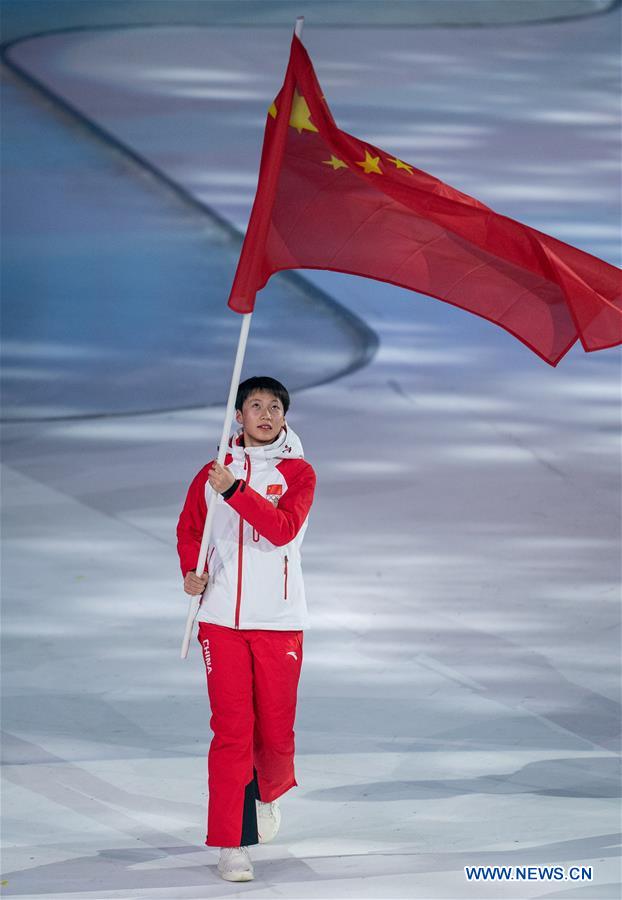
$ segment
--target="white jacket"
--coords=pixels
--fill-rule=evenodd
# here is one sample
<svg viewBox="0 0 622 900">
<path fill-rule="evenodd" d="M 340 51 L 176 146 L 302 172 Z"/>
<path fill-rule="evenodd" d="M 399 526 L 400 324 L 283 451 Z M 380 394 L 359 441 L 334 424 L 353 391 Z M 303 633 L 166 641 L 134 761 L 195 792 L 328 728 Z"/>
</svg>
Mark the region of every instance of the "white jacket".
<svg viewBox="0 0 622 900">
<path fill-rule="evenodd" d="M 300 630 L 308 626 L 308 615 L 301 566 L 301 544 L 306 530 L 316 482 L 314 470 L 304 459 L 300 440 L 291 427 L 283 428 L 273 444 L 255 447 L 243 447 L 242 429 L 229 442 L 229 450 L 224 461 L 239 482 L 223 495 L 218 495 L 207 559 L 208 582 L 198 614 L 198 620 L 244 629 Z M 196 568 L 207 507 L 207 478 L 213 461 L 201 469 L 190 486 L 177 528 L 178 549 L 182 574 Z"/>
</svg>

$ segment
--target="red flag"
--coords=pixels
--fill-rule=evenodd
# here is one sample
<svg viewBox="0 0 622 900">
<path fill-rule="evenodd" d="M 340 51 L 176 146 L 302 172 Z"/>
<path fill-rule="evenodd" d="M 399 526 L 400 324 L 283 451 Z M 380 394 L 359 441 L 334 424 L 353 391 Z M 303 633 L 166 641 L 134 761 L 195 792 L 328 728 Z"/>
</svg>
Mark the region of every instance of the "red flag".
<svg viewBox="0 0 622 900">
<path fill-rule="evenodd" d="M 427 173 L 337 128 L 303 44 L 294 34 L 284 84 L 268 112 L 256 195 L 228 304 L 239 313 L 252 312 L 256 294 L 275 272 L 287 269 L 326 269 L 368 277 L 401 286 L 461 307 L 503 327 L 554 367 L 579 337 L 586 352 L 622 344 L 622 280 L 620 270 L 598 258 L 503 215 Z"/>
</svg>

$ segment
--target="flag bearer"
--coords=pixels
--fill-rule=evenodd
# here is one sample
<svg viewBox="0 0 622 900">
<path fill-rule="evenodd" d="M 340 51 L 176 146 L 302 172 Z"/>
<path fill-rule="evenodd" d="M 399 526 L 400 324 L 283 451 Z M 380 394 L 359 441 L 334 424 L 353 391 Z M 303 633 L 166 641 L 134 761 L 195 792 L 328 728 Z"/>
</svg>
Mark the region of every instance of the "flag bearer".
<svg viewBox="0 0 622 900">
<path fill-rule="evenodd" d="M 206 846 L 220 846 L 219 873 L 228 881 L 245 881 L 254 878 L 248 846 L 273 839 L 280 825 L 279 797 L 297 783 L 294 771 L 294 727 L 297 693 L 303 654 L 303 630 L 308 624 L 300 551 L 317 480 L 312 466 L 304 459 L 301 441 L 284 419 L 289 407 L 289 394 L 282 384 L 271 377 L 253 377 L 239 384 L 236 400 L 236 420 L 241 427 L 230 443 L 223 467 L 213 460 L 200 470 L 190 485 L 177 528 L 178 550 L 185 592 L 193 596 L 205 591 L 198 615 L 198 636 L 205 665 L 213 735 L 208 754 L 208 802 Z M 206 495 L 207 481 L 216 492 L 216 509 L 205 574 L 195 572 L 207 509 Z"/>
</svg>

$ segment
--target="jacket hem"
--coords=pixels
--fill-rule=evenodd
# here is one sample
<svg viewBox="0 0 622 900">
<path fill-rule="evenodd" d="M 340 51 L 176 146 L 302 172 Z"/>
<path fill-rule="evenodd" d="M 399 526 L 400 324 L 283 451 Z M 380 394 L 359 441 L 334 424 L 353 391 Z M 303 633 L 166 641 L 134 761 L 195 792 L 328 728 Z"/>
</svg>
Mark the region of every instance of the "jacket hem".
<svg viewBox="0 0 622 900">
<path fill-rule="evenodd" d="M 289 624 L 264 622 L 266 623 L 240 624 L 238 630 L 250 630 L 254 629 L 269 630 L 303 630 L 309 626 L 305 623 L 299 624 L 295 623 Z"/>
<path fill-rule="evenodd" d="M 215 618 L 205 619 L 197 618 L 197 622 L 205 622 L 209 624 L 215 624 L 230 628 L 235 630 L 251 630 L 255 629 L 264 630 L 281 630 L 285 631 L 294 630 L 303 630 L 309 627 L 309 622 L 297 623 L 269 622 L 247 623 L 240 623 L 237 629 L 232 621 L 225 621 Z"/>
</svg>

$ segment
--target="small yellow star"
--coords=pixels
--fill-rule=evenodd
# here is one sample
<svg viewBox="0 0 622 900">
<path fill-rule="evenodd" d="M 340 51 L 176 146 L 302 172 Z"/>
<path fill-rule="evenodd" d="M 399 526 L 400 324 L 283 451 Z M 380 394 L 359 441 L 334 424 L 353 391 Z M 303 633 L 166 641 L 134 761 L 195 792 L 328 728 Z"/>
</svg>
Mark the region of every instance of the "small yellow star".
<svg viewBox="0 0 622 900">
<path fill-rule="evenodd" d="M 274 118 L 278 117 L 277 116 L 277 109 L 276 105 L 273 100 L 273 102 L 268 110 L 268 114 Z"/>
<path fill-rule="evenodd" d="M 356 164 L 362 167 L 366 174 L 372 173 L 383 174 L 382 170 L 380 168 L 379 163 L 380 157 L 371 157 L 371 155 L 366 149 L 365 154 L 365 161 L 356 161 Z"/>
<path fill-rule="evenodd" d="M 324 164 L 332 166 L 333 169 L 336 170 L 340 168 L 348 168 L 346 164 L 341 160 L 337 158 L 332 154 L 330 160 L 326 160 L 322 161 Z"/>
<path fill-rule="evenodd" d="M 396 158 L 388 158 L 390 162 L 393 162 L 398 170 L 403 169 L 408 170 L 409 174 L 413 174 L 413 167 L 410 165 Z"/>
</svg>

